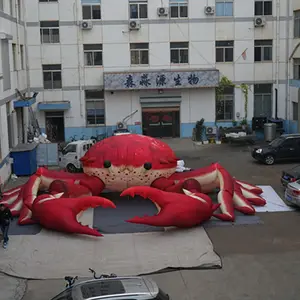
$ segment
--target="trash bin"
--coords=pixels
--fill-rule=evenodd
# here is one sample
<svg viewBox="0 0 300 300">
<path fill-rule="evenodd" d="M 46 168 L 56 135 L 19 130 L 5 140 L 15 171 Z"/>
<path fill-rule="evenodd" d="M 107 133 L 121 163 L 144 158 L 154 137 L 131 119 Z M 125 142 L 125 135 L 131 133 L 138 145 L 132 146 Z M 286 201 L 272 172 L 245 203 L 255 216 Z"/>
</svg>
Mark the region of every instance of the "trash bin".
<svg viewBox="0 0 300 300">
<path fill-rule="evenodd" d="M 276 123 L 265 123 L 264 126 L 264 137 L 266 142 L 270 142 L 276 138 L 276 131 L 277 127 Z"/>
<path fill-rule="evenodd" d="M 18 176 L 29 176 L 33 174 L 37 171 L 37 145 L 36 143 L 32 143 L 30 144 L 20 144 L 11 150 L 11 154 L 10 155 L 12 159 L 13 157 L 13 163 L 12 170 L 13 168 L 13 173 Z"/>
</svg>

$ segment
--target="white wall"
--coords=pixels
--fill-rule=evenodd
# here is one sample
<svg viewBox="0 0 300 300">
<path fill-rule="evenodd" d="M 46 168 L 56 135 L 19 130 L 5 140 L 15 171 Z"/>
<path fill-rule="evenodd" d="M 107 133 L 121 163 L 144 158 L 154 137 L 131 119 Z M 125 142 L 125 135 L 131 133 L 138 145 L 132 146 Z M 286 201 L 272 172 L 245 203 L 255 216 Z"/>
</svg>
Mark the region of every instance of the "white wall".
<svg viewBox="0 0 300 300">
<path fill-rule="evenodd" d="M 286 48 L 286 38 L 293 35 L 292 20 L 287 20 L 287 0 L 280 0 L 279 27 L 273 20 L 276 16 L 276 0 L 273 1 L 273 16 L 266 16 L 267 22 L 265 28 L 255 28 L 253 23 L 254 17 L 254 0 L 244 0 L 234 1 L 234 17 L 220 18 L 213 16 L 206 16 L 203 9 L 207 5 L 216 5 L 214 0 L 189 0 L 189 18 L 194 20 L 188 23 L 178 20 L 162 23 L 154 23 L 162 19 L 168 19 L 168 17 L 158 17 L 156 11 L 159 6 L 168 6 L 168 0 L 154 0 L 148 1 L 148 12 L 149 22 L 143 23 L 139 31 L 128 31 L 128 2 L 123 0 L 101 0 L 102 14 L 102 21 L 95 21 L 92 30 L 78 30 L 78 26 L 71 23 L 81 19 L 82 14 L 80 0 L 67 0 L 56 3 L 39 3 L 35 0 L 28 0 L 28 7 L 36 7 L 36 9 L 27 9 L 27 22 L 31 22 L 28 27 L 29 58 L 31 86 L 40 90 L 39 101 L 59 101 L 72 97 L 72 108 L 66 121 L 66 126 L 73 126 L 72 116 L 78 117 L 80 126 L 85 126 L 84 113 L 78 111 L 78 107 L 84 108 L 84 101 L 82 93 L 74 93 L 75 88 L 103 87 L 103 72 L 116 71 L 131 71 L 157 69 L 218 68 L 221 74 L 238 83 L 247 82 L 253 90 L 253 83 L 270 83 L 279 80 L 278 90 L 280 95 L 279 112 L 279 117 L 285 117 L 286 82 L 286 62 L 287 54 L 291 49 L 294 42 L 290 39 L 289 49 Z M 41 65 L 48 63 L 61 63 L 63 67 L 63 91 L 43 91 L 42 72 Z M 42 20 L 61 20 L 60 33 L 61 43 L 56 45 L 40 45 L 38 22 Z M 149 57 L 150 65 L 145 67 L 130 67 L 129 42 L 149 42 Z M 82 45 L 86 43 L 103 43 L 103 67 L 84 67 Z M 189 41 L 189 65 L 170 65 L 169 41 Z M 254 39 L 273 39 L 273 63 L 254 63 Z M 215 40 L 234 40 L 234 63 L 215 63 Z M 235 111 L 244 114 L 243 106 L 244 96 L 237 89 L 235 103 Z M 109 114 L 111 104 L 107 105 L 107 125 L 115 124 L 118 120 Z M 248 118 L 253 116 L 253 94 L 250 90 Z M 240 56 L 247 48 L 245 60 Z M 288 13 L 292 16 L 294 1 Z M 276 74 L 276 58 L 278 58 L 278 74 Z M 40 122 L 43 123 L 43 113 L 40 113 Z M 288 21 L 291 25 L 287 33 L 287 25 Z M 277 54 L 276 41 L 279 36 Z M 76 4 L 78 9 L 76 14 Z"/>
<path fill-rule="evenodd" d="M 17 98 L 15 95 L 15 90 L 16 88 L 23 92 L 27 86 L 27 80 L 26 71 L 21 68 L 20 44 L 24 46 L 24 69 L 25 67 L 25 49 L 24 26 L 17 23 L 16 14 L 16 8 L 14 5 L 12 13 L 10 10 L 10 0 L 4 0 L 4 11 L 0 18 L 1 32 L 2 33 L 8 36 L 12 36 L 12 40 L 9 40 L 9 50 L 10 70 L 10 74 L 3 74 L 2 63 L 1 58 L 0 61 L 0 72 L 1 76 L 11 76 L 11 87 L 9 90 L 3 91 L 3 79 L 0 79 L 0 135 L 1 143 L 0 142 L 1 152 L 0 165 L 3 158 L 7 157 L 9 153 L 8 138 L 7 117 L 6 102 L 8 102 L 10 107 L 10 112 L 13 112 L 13 100 Z M 5 182 L 9 177 L 11 170 L 10 164 L 5 164 L 0 169 L 0 182 Z M 14 133 L 13 147 L 18 143 L 18 128 L 16 114 L 14 113 L 13 121 L 14 125 L 12 129 Z M 13 69 L 12 43 L 16 44 L 17 51 L 16 58 L 16 70 Z M 24 1 L 21 1 L 21 6 L 24 7 Z M 0 58 L 2 51 L 0 46 Z M 20 20 L 24 20 L 23 15 Z M 25 10 L 21 9 L 22 13 Z"/>
</svg>

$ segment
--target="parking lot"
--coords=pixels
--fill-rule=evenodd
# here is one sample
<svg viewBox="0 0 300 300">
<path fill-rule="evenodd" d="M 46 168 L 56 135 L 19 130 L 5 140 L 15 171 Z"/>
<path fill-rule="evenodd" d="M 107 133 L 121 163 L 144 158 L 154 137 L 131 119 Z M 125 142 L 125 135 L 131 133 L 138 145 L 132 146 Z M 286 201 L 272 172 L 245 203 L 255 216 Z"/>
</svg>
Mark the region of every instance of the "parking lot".
<svg viewBox="0 0 300 300">
<path fill-rule="evenodd" d="M 245 299 L 250 300 L 285 299 L 290 300 L 299 299 L 300 291 L 299 281 L 300 275 L 300 213 L 296 212 L 272 213 L 259 213 L 264 224 L 256 225 L 218 227 L 208 228 L 207 232 L 213 243 L 215 250 L 222 258 L 223 268 L 219 270 L 188 270 L 152 275 L 159 285 L 165 290 L 176 300 L 194 299 L 217 300 L 240 300 Z M 249 146 L 210 145 L 195 146 L 189 139 L 183 140 L 170 139 L 165 141 L 174 149 L 178 156 L 185 161 L 187 167 L 196 168 L 206 166 L 214 162 L 218 162 L 222 165 L 235 177 L 253 184 L 262 185 L 271 185 L 281 197 L 283 193 L 280 183 L 281 170 L 294 167 L 298 163 L 284 163 L 268 166 L 256 162 L 251 158 Z M 49 299 L 63 288 L 63 280 L 29 281 L 27 283 L 27 291 L 23 300 L 44 300 Z"/>
</svg>

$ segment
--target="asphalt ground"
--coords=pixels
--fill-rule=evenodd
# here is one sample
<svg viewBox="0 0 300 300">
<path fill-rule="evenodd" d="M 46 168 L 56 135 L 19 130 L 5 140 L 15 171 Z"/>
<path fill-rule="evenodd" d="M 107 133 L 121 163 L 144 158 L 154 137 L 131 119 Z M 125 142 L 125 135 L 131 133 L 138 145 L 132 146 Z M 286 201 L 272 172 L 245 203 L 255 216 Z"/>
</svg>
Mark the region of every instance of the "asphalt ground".
<svg viewBox="0 0 300 300">
<path fill-rule="evenodd" d="M 208 228 L 206 230 L 213 243 L 215 251 L 222 257 L 223 268 L 219 270 L 189 270 L 150 275 L 175 300 L 195 299 L 216 300 L 283 300 L 300 300 L 300 216 L 299 211 L 294 212 L 272 213 L 260 213 L 259 215 L 265 224 L 255 225 L 216 227 Z M 195 168 L 206 166 L 214 162 L 218 162 L 237 178 L 258 185 L 271 185 L 280 196 L 284 195 L 280 183 L 280 177 L 281 171 L 297 165 L 297 163 L 283 163 L 272 166 L 266 166 L 254 161 L 250 155 L 248 146 L 212 145 L 195 146 L 190 140 L 166 140 L 175 151 L 179 157 L 183 159 L 188 167 Z M 22 300 L 49 300 L 65 286 L 63 280 L 30 280 L 26 282 L 26 293 Z M 3 298 L 0 292 L 0 300 L 9 300 L 18 298 Z M 5 281 L 0 279 L 0 289 L 1 283 Z"/>
</svg>

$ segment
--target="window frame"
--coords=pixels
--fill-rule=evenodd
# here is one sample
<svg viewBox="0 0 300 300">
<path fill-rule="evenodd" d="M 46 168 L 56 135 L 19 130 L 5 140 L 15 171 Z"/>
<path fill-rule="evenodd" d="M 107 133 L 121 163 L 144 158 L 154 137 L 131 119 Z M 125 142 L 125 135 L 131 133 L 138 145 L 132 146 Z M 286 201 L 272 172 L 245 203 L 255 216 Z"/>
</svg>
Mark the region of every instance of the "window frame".
<svg viewBox="0 0 300 300">
<path fill-rule="evenodd" d="M 43 85 L 45 90 L 58 90 L 62 89 L 62 69 L 61 64 L 44 64 L 43 66 L 42 64 L 43 81 Z M 46 73 L 50 73 L 51 79 L 51 88 L 47 87 L 46 88 L 45 79 L 45 75 Z M 58 87 L 56 87 L 54 86 L 54 82 L 58 80 L 54 80 L 54 74 L 60 74 L 60 83 Z M 59 66 L 61 67 L 54 68 L 54 66 Z M 47 65 L 47 69 L 46 67 Z"/>
<path fill-rule="evenodd" d="M 254 15 L 257 16 L 272 16 L 273 14 L 273 1 L 271 0 L 255 0 L 254 3 Z M 269 3 L 270 4 L 271 2 L 271 13 L 267 13 L 266 15 L 265 10 L 266 10 L 265 3 Z M 261 3 L 262 7 L 262 13 L 257 13 L 258 8 L 256 6 L 257 3 Z"/>
<path fill-rule="evenodd" d="M 294 13 L 294 20 L 293 24 L 294 28 L 294 38 L 300 38 L 300 10 L 295 10 Z"/>
<path fill-rule="evenodd" d="M 293 79 L 296 80 L 300 80 L 300 58 L 294 58 L 293 61 Z"/>
<path fill-rule="evenodd" d="M 92 4 L 82 4 L 82 19 L 85 20 L 102 20 L 102 14 L 101 5 L 100 3 L 94 4 L 90 3 Z M 93 15 L 93 7 L 99 7 L 99 10 L 100 18 L 94 18 Z M 85 18 L 84 16 L 84 12 L 83 8 L 85 7 L 90 7 L 90 17 L 92 18 Z"/>
<path fill-rule="evenodd" d="M 143 1 L 144 0 L 136 1 L 131 1 L 129 0 L 128 6 L 129 12 L 129 18 L 133 20 L 144 19 L 148 19 L 148 2 L 147 0 Z M 137 5 L 137 11 L 136 9 L 137 15 L 137 16 L 138 17 L 132 16 L 132 12 L 133 14 L 131 7 Z M 141 17 L 141 6 L 145 6 L 146 8 L 146 16 Z"/>
<path fill-rule="evenodd" d="M 85 106 L 86 120 L 86 124 L 88 127 L 99 126 L 105 126 L 106 122 L 106 118 L 105 113 L 106 112 L 105 105 L 105 101 L 104 90 L 85 90 L 84 92 Z M 88 118 L 89 117 L 93 116 L 92 115 L 88 115 L 87 111 L 88 113 L 87 103 L 93 103 L 93 109 L 95 113 L 93 117 L 95 122 L 93 123 L 89 123 Z M 103 116 L 101 115 L 97 115 L 96 111 L 97 113 L 96 103 L 101 103 L 101 106 L 103 103 L 103 112 L 104 110 Z M 102 97 L 93 97 L 91 96 L 87 97 L 87 92 L 98 92 L 100 91 L 103 95 L 100 96 Z M 99 123 L 97 122 L 97 118 L 103 118 L 103 122 Z"/>
<path fill-rule="evenodd" d="M 233 63 L 234 61 L 234 40 L 227 40 L 221 41 L 223 40 L 219 40 L 215 42 L 215 49 L 216 63 Z M 232 51 L 232 60 L 226 60 L 226 49 Z M 222 52 L 223 59 L 222 61 L 218 61 L 217 58 L 218 57 L 217 53 L 221 48 L 223 53 Z M 226 43 L 230 44 L 232 45 L 226 45 Z"/>
<path fill-rule="evenodd" d="M 149 65 L 149 43 L 130 43 L 130 61 L 132 66 L 145 66 Z M 147 55 L 147 63 L 142 63 L 142 54 L 144 51 Z M 133 60 L 133 58 L 137 58 L 133 55 L 135 52 L 137 52 L 138 63 L 134 63 Z M 133 46 L 135 45 L 136 47 Z"/>
<path fill-rule="evenodd" d="M 59 21 L 55 20 L 55 21 L 40 21 L 40 38 L 41 44 L 59 44 L 60 42 L 60 26 Z M 48 36 L 49 42 L 45 41 L 44 40 L 44 36 Z M 49 30 L 49 34 L 44 34 L 44 30 Z M 58 34 L 55 35 L 52 31 L 57 30 Z M 57 36 L 57 40 L 55 40 L 54 36 Z M 51 24 L 53 22 L 54 25 L 52 27 Z"/>
<path fill-rule="evenodd" d="M 17 71 L 18 69 L 17 54 L 17 44 L 13 43 L 12 44 L 12 50 L 13 66 L 13 71 Z"/>
<path fill-rule="evenodd" d="M 254 63 L 263 63 L 267 62 L 268 63 L 272 63 L 273 61 L 273 40 L 267 40 L 261 39 L 263 40 L 254 40 Z M 271 59 L 265 59 L 266 54 L 264 51 L 265 48 L 271 48 Z M 256 49 L 258 49 L 258 48 L 262 49 L 259 51 L 261 52 L 260 54 L 261 60 L 257 60 L 256 57 Z M 265 45 L 263 44 L 267 42 L 271 42 L 271 44 L 269 45 L 265 44 Z M 260 43 L 262 44 L 259 44 Z"/>
<path fill-rule="evenodd" d="M 178 1 L 174 0 L 169 0 L 169 5 L 170 19 L 187 19 L 189 16 L 189 0 L 182 0 Z M 172 7 L 177 7 L 177 15 L 173 16 L 172 13 L 173 12 Z M 183 11 L 179 8 L 184 7 L 185 7 L 186 11 L 186 15 L 182 15 L 183 13 Z"/>
<path fill-rule="evenodd" d="M 216 0 L 215 3 L 215 13 L 216 17 L 230 17 L 234 16 L 234 0 Z M 230 15 L 226 14 L 226 3 L 231 4 L 232 6 L 232 10 Z M 218 14 L 217 4 L 223 4 L 223 14 Z"/>
<path fill-rule="evenodd" d="M 216 105 L 215 112 L 216 120 L 219 121 L 230 121 L 234 120 L 235 104 L 235 90 L 234 86 L 226 88 L 225 87 L 224 93 L 218 99 L 216 94 Z M 228 113 L 232 114 L 231 115 L 231 118 L 225 118 L 226 113 L 227 115 L 226 106 L 226 102 L 232 102 L 232 111 Z M 218 102 L 222 102 L 223 112 L 222 111 L 223 118 L 218 118 L 218 115 L 221 113 L 218 113 Z"/>
<path fill-rule="evenodd" d="M 101 44 L 83 44 L 84 62 L 84 66 L 87 67 L 96 67 L 103 66 L 103 45 Z M 101 55 L 101 63 L 99 64 L 95 64 L 95 55 L 100 53 Z M 91 55 L 92 60 L 92 64 L 88 64 L 87 62 L 89 61 L 87 57 L 87 55 Z M 85 49 L 85 46 L 90 46 L 90 48 L 93 48 L 93 45 L 95 49 Z M 95 48 L 100 47 L 97 49 Z"/>
<path fill-rule="evenodd" d="M 20 44 L 20 64 L 21 70 L 25 70 L 25 61 L 24 52 L 25 54 L 24 49 L 24 45 Z"/>
<path fill-rule="evenodd" d="M 190 57 L 189 48 L 189 42 L 170 42 L 170 63 L 176 65 L 180 64 L 183 65 L 188 65 L 189 63 Z M 178 52 L 178 62 L 172 62 L 172 52 L 174 51 Z M 186 51 L 187 49 L 187 62 L 182 62 L 182 57 L 183 59 L 184 55 L 181 55 L 181 51 Z M 180 47 L 172 47 L 172 43 L 173 45 L 174 46 L 176 44 L 181 44 L 179 43 L 186 44 L 187 44 L 187 46 L 181 45 Z"/>
<path fill-rule="evenodd" d="M 273 84 L 254 84 L 253 89 L 253 117 L 272 117 L 273 109 Z M 265 98 L 268 97 L 269 97 L 271 103 L 270 104 L 271 110 L 267 116 L 264 114 L 262 115 L 261 113 L 259 116 L 255 115 L 255 108 L 257 97 L 261 97 L 260 102 L 265 102 Z M 268 87 L 269 91 L 267 92 L 263 92 L 261 91 L 257 92 L 256 89 L 260 88 L 260 86 L 263 86 Z"/>
</svg>

